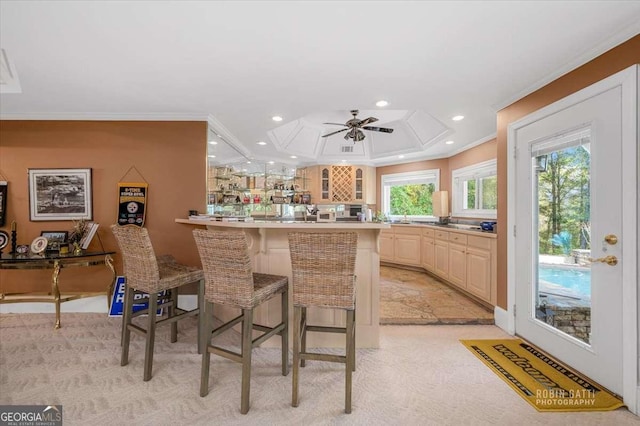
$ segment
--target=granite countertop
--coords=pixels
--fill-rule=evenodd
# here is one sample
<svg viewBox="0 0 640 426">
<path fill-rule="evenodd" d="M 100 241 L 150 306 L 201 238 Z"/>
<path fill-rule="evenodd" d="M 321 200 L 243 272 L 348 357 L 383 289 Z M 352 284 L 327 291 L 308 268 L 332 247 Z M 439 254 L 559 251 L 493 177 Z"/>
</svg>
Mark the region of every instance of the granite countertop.
<svg viewBox="0 0 640 426">
<path fill-rule="evenodd" d="M 425 227 L 443 230 L 460 233 L 477 235 L 480 234 L 492 238 L 496 238 L 496 231 L 483 231 L 479 225 L 455 224 L 449 224 L 445 225 L 441 224 L 426 222 L 411 222 L 407 223 L 401 222 L 392 222 L 391 226 L 408 227 Z"/>
</svg>

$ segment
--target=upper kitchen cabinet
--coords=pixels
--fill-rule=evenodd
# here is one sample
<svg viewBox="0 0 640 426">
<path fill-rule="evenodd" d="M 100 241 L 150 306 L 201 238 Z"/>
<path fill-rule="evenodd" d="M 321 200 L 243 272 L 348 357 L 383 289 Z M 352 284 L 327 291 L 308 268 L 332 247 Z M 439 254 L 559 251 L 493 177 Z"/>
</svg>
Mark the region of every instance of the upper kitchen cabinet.
<svg viewBox="0 0 640 426">
<path fill-rule="evenodd" d="M 309 173 L 313 176 L 312 181 L 312 198 L 313 202 L 318 204 L 327 203 L 356 203 L 375 204 L 376 200 L 375 185 L 376 174 L 375 167 L 350 165 L 323 165 L 319 166 L 308 167 Z"/>
</svg>

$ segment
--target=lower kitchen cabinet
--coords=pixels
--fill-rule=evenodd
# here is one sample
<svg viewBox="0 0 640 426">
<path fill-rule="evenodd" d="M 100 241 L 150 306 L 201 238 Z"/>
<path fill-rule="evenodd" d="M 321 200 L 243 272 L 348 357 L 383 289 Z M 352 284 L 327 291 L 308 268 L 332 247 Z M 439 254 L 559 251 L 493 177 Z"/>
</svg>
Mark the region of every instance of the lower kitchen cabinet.
<svg viewBox="0 0 640 426">
<path fill-rule="evenodd" d="M 488 301 L 492 299 L 491 276 L 491 264 L 492 266 L 491 252 L 486 250 L 471 247 L 467 247 L 466 266 L 467 273 L 466 290 L 480 298 Z"/>
<path fill-rule="evenodd" d="M 443 279 L 449 283 L 490 304 L 495 306 L 497 302 L 496 253 L 496 238 L 492 235 L 474 235 L 470 232 L 451 231 L 431 226 L 413 226 L 399 225 L 383 231 L 380 236 L 380 261 L 409 266 L 419 266 Z"/>
<path fill-rule="evenodd" d="M 467 270 L 466 247 L 457 244 L 449 243 L 449 271 L 448 280 L 459 287 L 464 288 L 466 287 Z"/>
<path fill-rule="evenodd" d="M 380 236 L 380 244 L 379 242 L 380 250 L 380 260 L 387 262 L 394 262 L 394 235 L 392 230 L 382 230 Z"/>
<path fill-rule="evenodd" d="M 443 278 L 448 280 L 449 276 L 449 245 L 447 241 L 436 239 L 434 243 L 434 267 L 433 272 Z"/>
</svg>

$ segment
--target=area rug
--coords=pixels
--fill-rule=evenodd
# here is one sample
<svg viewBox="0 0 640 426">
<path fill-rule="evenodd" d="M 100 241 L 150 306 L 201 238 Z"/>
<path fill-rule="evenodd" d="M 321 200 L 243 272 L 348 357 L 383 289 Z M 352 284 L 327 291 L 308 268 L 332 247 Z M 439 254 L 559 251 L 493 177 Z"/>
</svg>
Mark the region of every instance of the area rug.
<svg viewBox="0 0 640 426">
<path fill-rule="evenodd" d="M 464 345 L 500 377 L 523 398 L 539 411 L 605 411 L 617 409 L 624 405 L 622 401 L 598 384 L 571 369 L 529 344 L 519 339 L 505 339 L 501 340 L 460 340 Z"/>
</svg>

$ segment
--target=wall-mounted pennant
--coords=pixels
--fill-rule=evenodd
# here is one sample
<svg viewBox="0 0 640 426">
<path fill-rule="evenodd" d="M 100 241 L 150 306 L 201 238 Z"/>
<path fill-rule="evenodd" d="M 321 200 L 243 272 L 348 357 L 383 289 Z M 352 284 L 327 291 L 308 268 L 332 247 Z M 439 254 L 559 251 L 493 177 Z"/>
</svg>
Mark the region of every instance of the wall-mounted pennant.
<svg viewBox="0 0 640 426">
<path fill-rule="evenodd" d="M 142 227 L 144 226 L 146 210 L 148 183 L 136 183 L 118 182 L 118 225 L 136 225 Z"/>
</svg>

